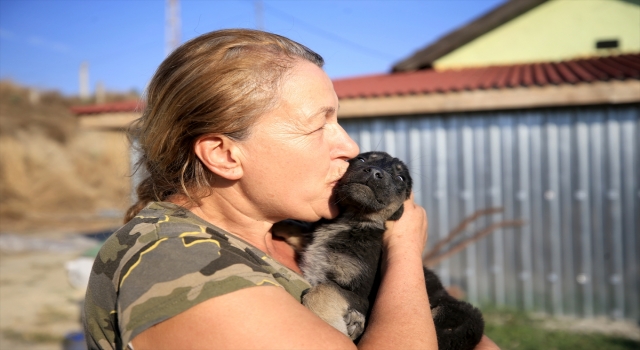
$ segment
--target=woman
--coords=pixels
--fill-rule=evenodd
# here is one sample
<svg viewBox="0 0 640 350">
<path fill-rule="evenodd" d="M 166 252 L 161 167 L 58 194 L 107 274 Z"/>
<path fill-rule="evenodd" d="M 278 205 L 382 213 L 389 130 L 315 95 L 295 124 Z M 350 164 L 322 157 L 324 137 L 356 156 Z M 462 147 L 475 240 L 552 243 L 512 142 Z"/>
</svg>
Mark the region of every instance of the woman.
<svg viewBox="0 0 640 350">
<path fill-rule="evenodd" d="M 160 65 L 147 90 L 147 107 L 133 130 L 143 155 L 141 163 L 150 175 L 138 187 L 139 202 L 129 210 L 126 224 L 106 241 L 94 264 L 85 304 L 85 330 L 90 348 L 180 349 L 227 348 L 354 348 L 352 341 L 300 305 L 300 295 L 309 285 L 300 277 L 293 250 L 270 232 L 273 223 L 288 218 L 309 221 L 336 217 L 337 209 L 331 200 L 332 189 L 347 167 L 347 160 L 358 154 L 358 147 L 337 123 L 338 100 L 329 77 L 322 71 L 323 59 L 304 46 L 277 35 L 252 30 L 225 30 L 205 34 L 182 45 Z M 358 348 L 407 348 L 438 349 L 423 276 L 421 256 L 426 240 L 426 216 L 424 210 L 409 199 L 402 219 L 390 224 L 384 238 L 383 281 L 366 330 Z"/>
</svg>

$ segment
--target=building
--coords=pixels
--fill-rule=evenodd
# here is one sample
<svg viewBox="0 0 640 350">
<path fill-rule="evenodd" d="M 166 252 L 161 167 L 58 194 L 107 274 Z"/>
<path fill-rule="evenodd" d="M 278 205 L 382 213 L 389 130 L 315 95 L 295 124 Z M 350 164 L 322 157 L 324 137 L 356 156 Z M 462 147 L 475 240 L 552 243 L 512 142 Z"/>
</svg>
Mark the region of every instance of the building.
<svg viewBox="0 0 640 350">
<path fill-rule="evenodd" d="M 470 302 L 548 312 L 555 315 L 598 316 L 640 320 L 640 11 L 639 1 L 514 0 L 508 2 L 420 50 L 393 66 L 392 73 L 335 80 L 334 85 L 340 100 L 340 122 L 364 151 L 384 150 L 405 160 L 412 170 L 417 201 L 426 207 L 429 216 L 430 244 L 447 235 L 462 219 L 481 209 L 500 206 L 505 212 L 480 218 L 467 229 L 469 234 L 503 219 L 523 219 L 526 226 L 500 229 L 435 267 L 445 284 L 461 286 Z"/>
<path fill-rule="evenodd" d="M 394 71 L 410 71 L 432 67 L 438 69 L 553 61 L 640 52 L 640 0 L 596 0 L 592 1 L 554 0 L 518 0 L 510 1 L 470 23 L 452 32 L 393 66 Z"/>
<path fill-rule="evenodd" d="M 137 157 L 135 149 L 131 147 L 127 134 L 127 128 L 133 121 L 141 116 L 141 101 L 128 101 L 76 106 L 70 109 L 78 119 L 82 137 L 91 139 L 94 144 L 99 145 L 94 152 L 99 152 L 101 157 L 109 160 L 103 168 L 99 169 L 103 176 L 115 179 L 114 183 L 122 183 L 126 188 L 126 193 L 133 193 L 132 189 L 139 180 L 139 173 L 133 171 Z"/>
</svg>

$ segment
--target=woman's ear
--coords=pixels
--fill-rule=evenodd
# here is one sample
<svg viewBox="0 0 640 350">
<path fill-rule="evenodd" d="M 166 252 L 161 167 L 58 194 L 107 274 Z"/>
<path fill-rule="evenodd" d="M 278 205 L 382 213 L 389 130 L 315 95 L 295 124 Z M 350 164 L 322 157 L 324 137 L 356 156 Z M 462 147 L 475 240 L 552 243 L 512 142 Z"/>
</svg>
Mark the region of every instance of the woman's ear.
<svg viewBox="0 0 640 350">
<path fill-rule="evenodd" d="M 239 151 L 235 141 L 223 135 L 215 134 L 210 134 L 203 136 L 196 140 L 194 147 L 194 151 L 197 156 L 210 171 L 219 176 L 228 180 L 237 180 L 241 178 L 243 174 L 243 170 L 238 155 Z"/>
</svg>

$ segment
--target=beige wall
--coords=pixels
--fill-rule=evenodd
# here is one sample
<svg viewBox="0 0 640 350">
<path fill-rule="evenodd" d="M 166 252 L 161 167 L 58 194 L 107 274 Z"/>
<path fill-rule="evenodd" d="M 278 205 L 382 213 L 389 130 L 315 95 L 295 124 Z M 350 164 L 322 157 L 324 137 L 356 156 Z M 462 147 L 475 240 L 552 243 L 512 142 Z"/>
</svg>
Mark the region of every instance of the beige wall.
<svg viewBox="0 0 640 350">
<path fill-rule="evenodd" d="M 130 151 L 129 142 L 124 132 L 117 130 L 84 129 L 80 132 L 75 141 L 75 147 L 81 156 L 77 157 L 76 164 L 79 175 L 87 185 L 97 190 L 100 198 L 96 199 L 98 208 L 127 208 L 129 201 L 131 188 Z"/>
<path fill-rule="evenodd" d="M 125 130 L 129 124 L 141 116 L 141 113 L 101 113 L 99 114 L 91 114 L 78 116 L 79 122 L 81 127 L 87 129 L 121 129 Z"/>
<path fill-rule="evenodd" d="M 83 175 L 90 182 L 99 187 L 112 189 L 113 193 L 105 194 L 111 202 L 120 203 L 119 208 L 125 208 L 129 205 L 131 190 L 130 143 L 127 136 L 127 127 L 136 119 L 140 117 L 140 113 L 104 113 L 78 116 L 80 127 L 78 142 L 82 144 L 85 158 L 94 160 L 91 164 L 92 168 L 87 170 Z"/>
</svg>

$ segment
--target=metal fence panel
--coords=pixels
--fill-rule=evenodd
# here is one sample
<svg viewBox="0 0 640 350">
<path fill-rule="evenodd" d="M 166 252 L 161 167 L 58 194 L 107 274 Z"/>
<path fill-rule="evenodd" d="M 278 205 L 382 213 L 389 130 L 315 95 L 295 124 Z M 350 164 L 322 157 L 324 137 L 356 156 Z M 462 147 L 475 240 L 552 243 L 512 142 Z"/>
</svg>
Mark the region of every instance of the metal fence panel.
<svg viewBox="0 0 640 350">
<path fill-rule="evenodd" d="M 505 212 L 480 218 L 467 228 L 467 236 L 493 223 L 508 219 L 523 219 L 527 224 L 518 228 L 509 227 L 496 230 L 489 237 L 472 244 L 464 251 L 439 264 L 435 269 L 445 284 L 461 286 L 466 292 L 468 300 L 475 304 L 517 307 L 526 310 L 542 311 L 557 315 L 572 315 L 584 317 L 607 315 L 615 318 L 640 319 L 640 163 L 640 107 L 636 105 L 584 107 L 360 119 L 341 119 L 341 123 L 363 151 L 386 151 L 404 160 L 413 174 L 416 199 L 429 212 L 429 246 L 447 235 L 461 220 L 478 210 L 493 207 L 502 207 Z"/>
</svg>

